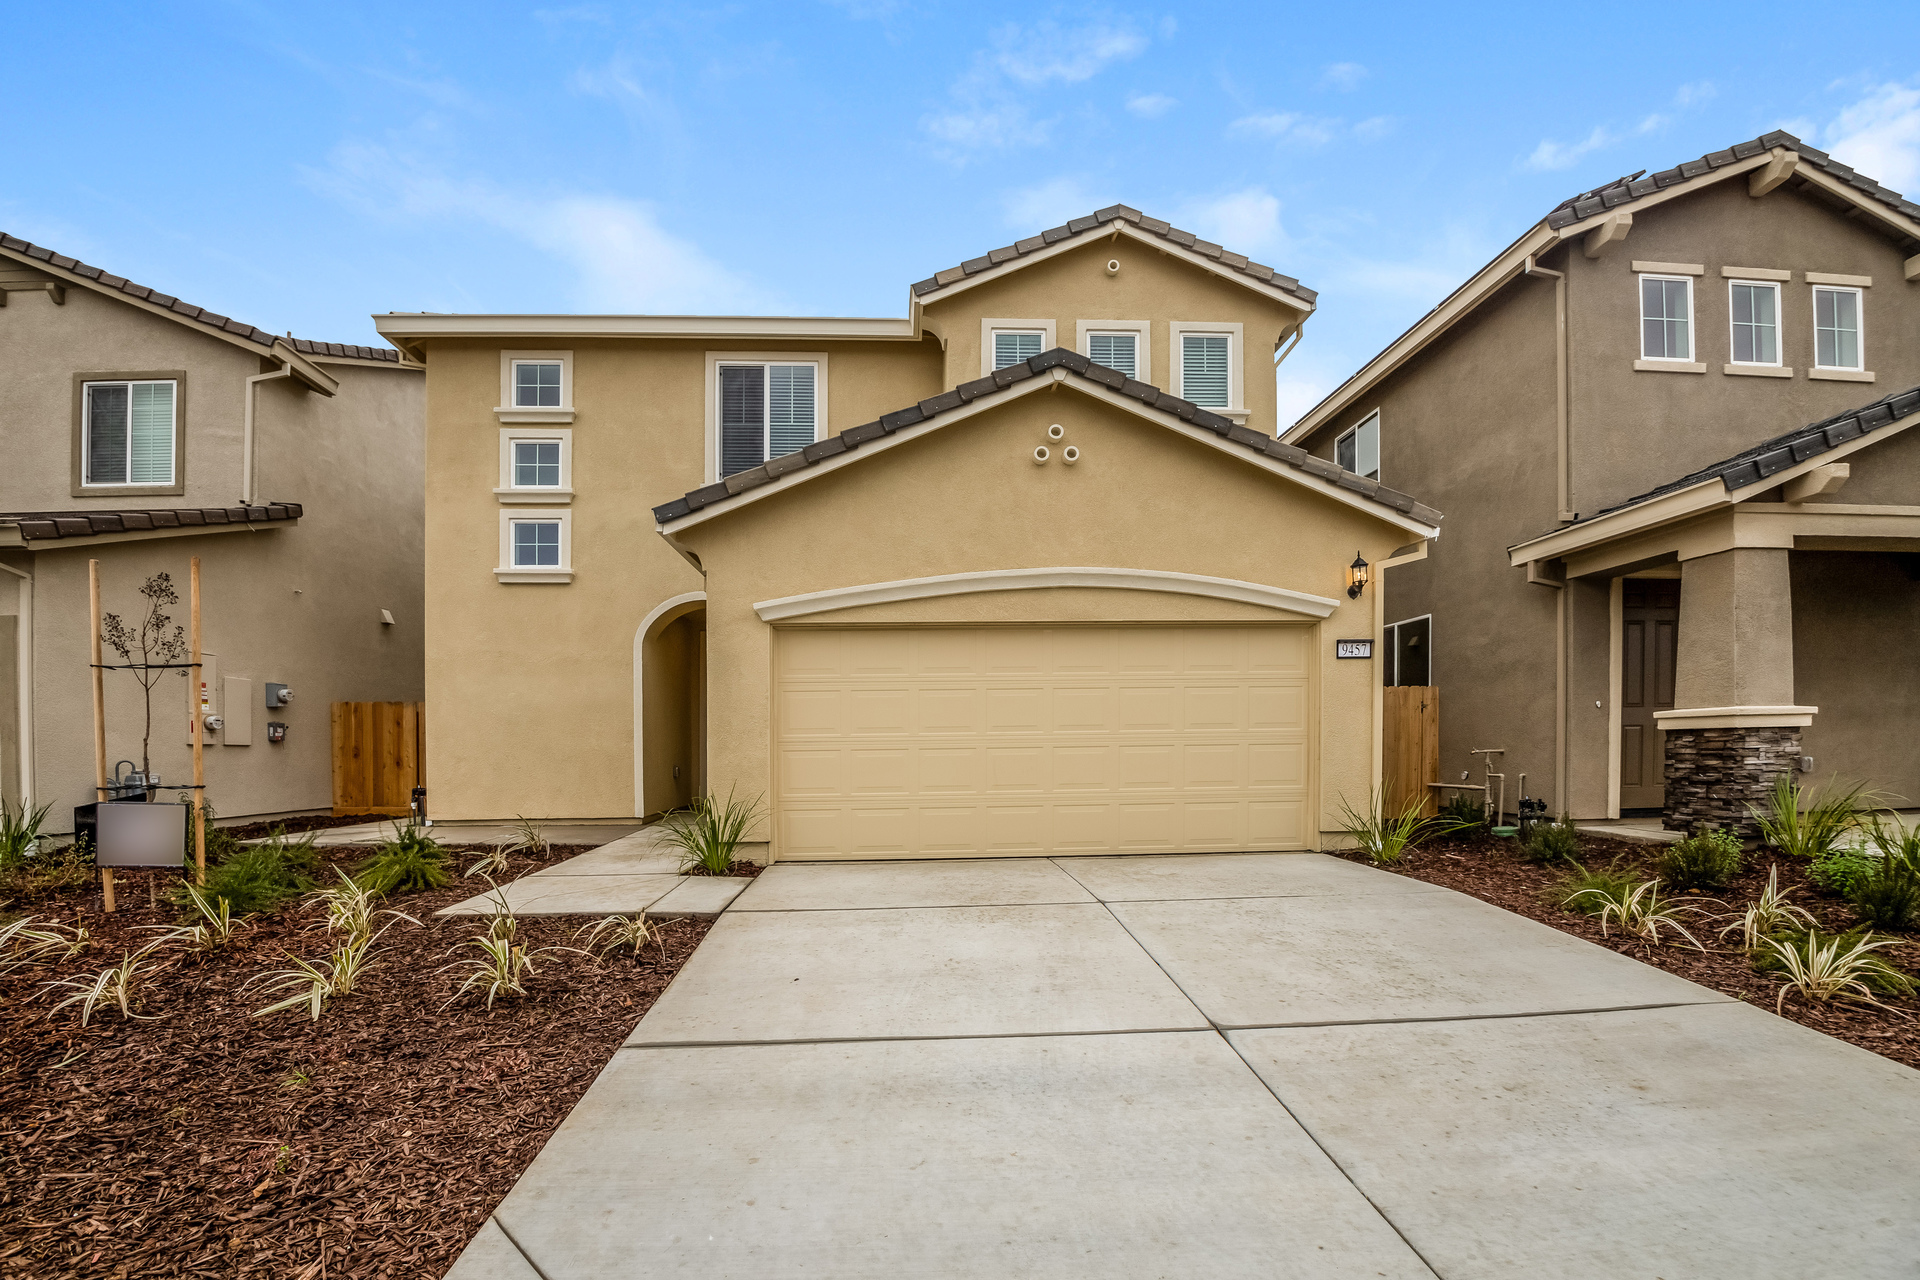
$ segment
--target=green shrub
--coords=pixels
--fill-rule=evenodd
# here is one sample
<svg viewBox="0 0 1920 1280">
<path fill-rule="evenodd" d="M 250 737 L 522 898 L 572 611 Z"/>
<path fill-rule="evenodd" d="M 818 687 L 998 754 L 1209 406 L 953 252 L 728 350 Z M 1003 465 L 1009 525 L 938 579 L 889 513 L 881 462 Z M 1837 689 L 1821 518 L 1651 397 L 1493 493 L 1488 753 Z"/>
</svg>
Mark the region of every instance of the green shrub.
<svg viewBox="0 0 1920 1280">
<path fill-rule="evenodd" d="M 1530 863 L 1541 864 L 1576 861 L 1579 850 L 1576 828 L 1570 816 L 1563 816 L 1559 822 L 1540 822 L 1532 825 L 1526 842 L 1521 849 L 1521 857 Z"/>
<path fill-rule="evenodd" d="M 1706 827 L 1694 834 L 1665 848 L 1658 858 L 1659 876 L 1666 885 L 1677 890 L 1722 888 L 1739 874 L 1742 866 L 1742 847 L 1738 836 L 1730 830 Z"/>
<path fill-rule="evenodd" d="M 1816 885 L 1830 893 L 1844 897 L 1851 897 L 1855 890 L 1879 866 L 1879 860 L 1858 847 L 1841 847 L 1830 849 L 1814 859 L 1808 869 L 1808 876 Z"/>
<path fill-rule="evenodd" d="M 1862 826 L 1872 799 L 1862 786 L 1842 787 L 1837 784 L 1809 791 L 1798 787 L 1789 773 L 1781 773 L 1777 778 L 1764 809 L 1749 809 L 1767 843 L 1792 856 L 1816 860 L 1832 852 L 1842 839 Z"/>
<path fill-rule="evenodd" d="M 711 875 L 729 874 L 735 853 L 762 816 L 760 801 L 738 801 L 730 790 L 728 800 L 721 802 L 711 795 L 696 797 L 688 809 L 670 816 L 664 824 L 667 840 L 679 850 L 683 870 Z"/>
<path fill-rule="evenodd" d="M 1485 826 L 1485 810 L 1483 802 L 1466 793 L 1454 793 L 1439 810 L 1439 817 L 1447 822 L 1450 830 L 1465 832 Z"/>
<path fill-rule="evenodd" d="M 394 838 L 381 846 L 356 868 L 354 879 L 358 885 L 382 896 L 440 888 L 451 883 L 454 877 L 444 849 L 428 835 L 412 824 L 402 827 L 396 826 Z"/>
<path fill-rule="evenodd" d="M 1876 822 L 1869 834 L 1879 856 L 1864 872 L 1854 875 L 1847 894 L 1866 922 L 1879 929 L 1908 929 L 1920 918 L 1920 828 L 1907 829 L 1896 820 L 1890 828 Z"/>
<path fill-rule="evenodd" d="M 1622 870 L 1617 859 L 1605 868 L 1590 870 L 1578 862 L 1573 863 L 1575 870 L 1564 878 L 1555 893 L 1560 905 L 1570 910 L 1578 910 L 1597 916 L 1609 901 L 1624 900 L 1641 881 L 1630 868 Z"/>
<path fill-rule="evenodd" d="M 215 863 L 210 853 L 206 883 L 201 891 L 206 900 L 225 899 L 231 912 L 243 915 L 270 912 L 287 900 L 311 891 L 319 860 L 310 837 L 294 842 L 278 834 L 258 844 L 243 845 L 228 838 L 226 853 Z M 169 896 L 182 908 L 193 905 L 183 884 Z"/>
<path fill-rule="evenodd" d="M 0 797 L 0 871 L 18 871 L 24 867 L 29 857 L 36 853 L 42 827 L 51 808 L 51 802 L 29 809 L 23 800 L 19 805 Z"/>
</svg>

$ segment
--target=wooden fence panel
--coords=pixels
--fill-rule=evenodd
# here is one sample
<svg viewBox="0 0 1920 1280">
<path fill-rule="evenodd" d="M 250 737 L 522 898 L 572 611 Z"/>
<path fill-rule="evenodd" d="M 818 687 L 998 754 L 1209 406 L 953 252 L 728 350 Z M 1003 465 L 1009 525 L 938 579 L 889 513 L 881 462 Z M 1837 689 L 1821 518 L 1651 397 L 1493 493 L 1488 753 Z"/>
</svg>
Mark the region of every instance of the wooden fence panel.
<svg viewBox="0 0 1920 1280">
<path fill-rule="evenodd" d="M 332 706 L 333 813 L 399 816 L 410 812 L 412 788 L 424 784 L 423 704 L 391 702 L 335 702 Z"/>
<path fill-rule="evenodd" d="M 1433 686 L 1390 686 L 1385 689 L 1383 737 L 1385 814 L 1402 814 L 1418 800 L 1425 815 L 1432 816 L 1438 812 L 1438 791 L 1426 785 L 1438 780 L 1439 747 L 1438 728 L 1438 689 Z"/>
</svg>

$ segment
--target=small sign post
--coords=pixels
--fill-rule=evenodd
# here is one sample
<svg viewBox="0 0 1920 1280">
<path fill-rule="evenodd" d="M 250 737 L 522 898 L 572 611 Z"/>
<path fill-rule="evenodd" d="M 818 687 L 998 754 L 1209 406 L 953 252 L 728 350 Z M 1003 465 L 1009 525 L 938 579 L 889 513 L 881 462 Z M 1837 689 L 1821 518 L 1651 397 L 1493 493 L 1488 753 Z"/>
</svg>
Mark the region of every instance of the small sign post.
<svg viewBox="0 0 1920 1280">
<path fill-rule="evenodd" d="M 200 683 L 203 679 L 201 642 L 200 558 L 195 556 L 190 559 L 190 658 L 189 677 L 195 684 L 188 702 L 193 709 L 192 738 L 193 789 L 192 793 L 196 884 L 205 887 L 205 829 L 203 741 L 204 737 L 203 695 Z"/>
<path fill-rule="evenodd" d="M 98 559 L 89 559 L 90 629 L 90 652 L 95 764 L 96 768 L 96 803 L 108 800 L 105 747 L 101 592 Z M 103 864 L 100 868 L 102 879 L 104 908 L 107 913 L 115 912 L 115 886 L 111 867 Z"/>
</svg>

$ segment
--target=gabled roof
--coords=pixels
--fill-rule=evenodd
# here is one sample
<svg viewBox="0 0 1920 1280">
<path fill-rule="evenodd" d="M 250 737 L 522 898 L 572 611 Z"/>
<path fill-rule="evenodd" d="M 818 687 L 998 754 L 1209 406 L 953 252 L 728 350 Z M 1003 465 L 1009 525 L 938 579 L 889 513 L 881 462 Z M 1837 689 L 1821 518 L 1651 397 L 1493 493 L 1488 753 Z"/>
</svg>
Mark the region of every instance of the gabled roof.
<svg viewBox="0 0 1920 1280">
<path fill-rule="evenodd" d="M 1515 279 L 1525 274 L 1532 259 L 1589 232 L 1616 214 L 1631 212 L 1767 166 L 1780 164 L 1779 183 L 1832 205 L 1849 208 L 1895 237 L 1907 254 L 1920 253 L 1920 207 L 1784 131 L 1775 131 L 1649 176 L 1643 171 L 1567 198 L 1281 434 L 1286 441 L 1300 440 L 1328 426 L 1374 386 Z"/>
<path fill-rule="evenodd" d="M 1426 527 L 1428 536 L 1440 522 L 1442 514 L 1408 496 L 1353 473 L 1097 363 L 1076 352 L 1058 347 L 897 411 L 700 488 L 652 509 L 661 531 L 695 513 L 752 498 L 757 489 L 789 477 L 799 477 L 812 468 L 829 467 L 846 454 L 910 428 L 1025 389 L 1020 384 L 1050 372 L 1057 378 L 1075 377 L 1144 411 L 1154 411 L 1221 438 L 1252 458 L 1286 465 L 1315 487 L 1331 487 L 1346 501 L 1349 495 L 1392 512 L 1396 523 Z"/>
<path fill-rule="evenodd" d="M 973 277 L 1079 237 L 1120 223 L 1285 293 L 1311 309 L 1318 293 L 1301 285 L 1298 280 L 1157 219 L 1153 219 L 1126 205 L 1113 205 L 948 269 L 911 286 L 914 298 L 922 302 L 936 300 L 933 295 Z"/>
<path fill-rule="evenodd" d="M 181 300 L 46 248 L 0 232 L 0 253 L 52 274 L 62 274 L 101 292 L 118 293 L 148 304 L 184 323 L 206 326 L 230 341 L 255 344 L 268 354 L 277 341 L 306 356 L 359 359 L 396 363 L 400 361 L 398 350 L 319 342 L 278 335 Z"/>
<path fill-rule="evenodd" d="M 31 545 L 71 538 L 98 538 L 109 535 L 138 534 L 215 526 L 235 526 L 300 520 L 305 511 L 301 503 L 269 503 L 250 507 L 113 510 L 82 510 L 0 513 L 0 534 L 13 530 L 23 544 Z"/>
<path fill-rule="evenodd" d="M 1721 461 L 1636 496 L 1566 527 L 1573 527 L 1718 478 L 1729 495 L 1753 485 L 1791 467 L 1838 448 L 1920 410 L 1920 386 L 1889 395 L 1867 405 L 1784 433 Z"/>
</svg>

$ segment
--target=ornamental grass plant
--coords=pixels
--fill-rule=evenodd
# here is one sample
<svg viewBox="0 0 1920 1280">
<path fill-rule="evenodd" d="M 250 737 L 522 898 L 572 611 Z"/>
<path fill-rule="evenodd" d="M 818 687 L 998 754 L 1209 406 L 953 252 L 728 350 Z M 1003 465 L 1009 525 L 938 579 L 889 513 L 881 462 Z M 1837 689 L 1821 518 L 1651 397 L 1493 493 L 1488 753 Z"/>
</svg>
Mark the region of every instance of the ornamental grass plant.
<svg viewBox="0 0 1920 1280">
<path fill-rule="evenodd" d="M 729 874 L 738 849 L 762 818 L 763 809 L 759 798 L 749 801 L 739 800 L 731 790 L 723 803 L 710 794 L 695 798 L 688 808 L 669 816 L 663 825 L 667 841 L 679 851 L 682 873 L 721 876 Z"/>
</svg>

